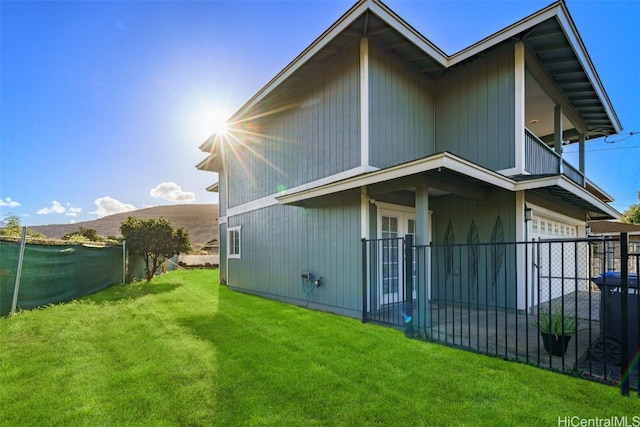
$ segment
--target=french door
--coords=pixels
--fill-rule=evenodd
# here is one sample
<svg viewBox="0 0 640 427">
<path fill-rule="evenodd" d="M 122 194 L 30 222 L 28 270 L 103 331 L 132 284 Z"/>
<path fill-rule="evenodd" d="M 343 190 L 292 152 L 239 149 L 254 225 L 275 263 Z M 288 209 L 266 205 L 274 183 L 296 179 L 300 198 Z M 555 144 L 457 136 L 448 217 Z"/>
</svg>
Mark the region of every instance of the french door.
<svg viewBox="0 0 640 427">
<path fill-rule="evenodd" d="M 404 272 L 404 252 L 403 237 L 408 234 L 415 235 L 416 229 L 415 213 L 383 209 L 379 211 L 378 233 L 380 237 L 379 262 L 380 267 L 378 285 L 379 305 L 396 303 L 404 300 L 405 292 L 405 274 L 410 274 L 415 277 L 415 255 L 411 272 Z M 415 298 L 415 289 L 413 289 L 413 298 Z"/>
</svg>

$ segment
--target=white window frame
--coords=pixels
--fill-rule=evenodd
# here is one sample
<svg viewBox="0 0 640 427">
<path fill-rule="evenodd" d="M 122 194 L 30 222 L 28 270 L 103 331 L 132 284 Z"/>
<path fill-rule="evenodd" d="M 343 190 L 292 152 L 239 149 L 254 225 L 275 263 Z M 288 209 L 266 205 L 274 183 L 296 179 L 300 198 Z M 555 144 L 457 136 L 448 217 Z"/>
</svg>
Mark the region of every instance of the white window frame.
<svg viewBox="0 0 640 427">
<path fill-rule="evenodd" d="M 227 246 L 227 254 L 228 258 L 240 259 L 241 257 L 242 238 L 242 234 L 241 230 L 242 226 L 237 226 L 233 227 L 229 227 L 227 230 L 227 235 L 228 239 Z M 234 249 L 234 237 L 233 237 L 236 232 L 238 235 L 238 252 L 233 254 L 232 250 Z"/>
</svg>

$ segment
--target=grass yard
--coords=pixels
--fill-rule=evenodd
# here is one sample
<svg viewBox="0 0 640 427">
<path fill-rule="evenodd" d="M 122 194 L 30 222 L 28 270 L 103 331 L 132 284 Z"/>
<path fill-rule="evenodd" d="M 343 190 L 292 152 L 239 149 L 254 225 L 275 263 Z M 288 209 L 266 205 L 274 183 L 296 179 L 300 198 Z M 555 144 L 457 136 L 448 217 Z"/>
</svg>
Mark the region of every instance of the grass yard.
<svg viewBox="0 0 640 427">
<path fill-rule="evenodd" d="M 637 397 L 623 398 L 617 388 L 404 337 L 401 332 L 352 319 L 313 311 L 235 292 L 218 285 L 218 271 L 199 270 L 170 272 L 150 282 L 113 287 L 85 299 L 0 319 L 0 425 L 118 426 L 122 425 L 175 426 L 201 425 L 350 426 L 481 425 L 558 425 L 558 417 L 603 418 L 640 416 L 640 401 Z"/>
</svg>

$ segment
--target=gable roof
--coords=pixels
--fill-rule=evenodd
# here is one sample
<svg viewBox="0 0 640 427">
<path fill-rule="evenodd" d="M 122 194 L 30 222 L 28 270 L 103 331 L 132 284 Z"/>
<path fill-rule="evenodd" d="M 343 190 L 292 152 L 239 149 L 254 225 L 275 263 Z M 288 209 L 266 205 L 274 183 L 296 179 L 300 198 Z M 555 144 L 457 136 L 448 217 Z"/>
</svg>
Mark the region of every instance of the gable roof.
<svg viewBox="0 0 640 427">
<path fill-rule="evenodd" d="M 287 87 L 298 85 L 302 80 L 306 70 L 320 66 L 364 36 L 394 52 L 400 58 L 413 66 L 422 73 L 435 79 L 462 64 L 514 40 L 521 40 L 535 56 L 533 61 L 538 69 L 550 77 L 559 91 L 576 113 L 573 118 L 580 132 L 586 133 L 588 139 L 618 133 L 621 129 L 621 125 L 563 1 L 558 1 L 451 56 L 446 54 L 397 15 L 379 0 L 360 0 L 238 110 L 230 119 L 231 123 L 245 120 L 252 115 L 252 110 L 266 100 L 277 98 L 279 93 L 287 93 Z M 564 137 L 577 138 L 577 133 Z"/>
</svg>

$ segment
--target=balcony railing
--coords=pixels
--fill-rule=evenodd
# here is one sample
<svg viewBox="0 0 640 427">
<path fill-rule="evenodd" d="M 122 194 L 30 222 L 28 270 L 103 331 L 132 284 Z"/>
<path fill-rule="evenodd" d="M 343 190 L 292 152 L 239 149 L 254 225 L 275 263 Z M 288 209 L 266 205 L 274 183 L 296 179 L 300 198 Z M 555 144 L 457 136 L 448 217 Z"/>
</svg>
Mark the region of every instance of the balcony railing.
<svg viewBox="0 0 640 427">
<path fill-rule="evenodd" d="M 525 131 L 525 168 L 531 175 L 563 174 L 576 183 L 584 188 L 585 185 L 585 177 L 579 170 L 563 159 L 561 155 L 556 152 L 526 128 Z"/>
</svg>

